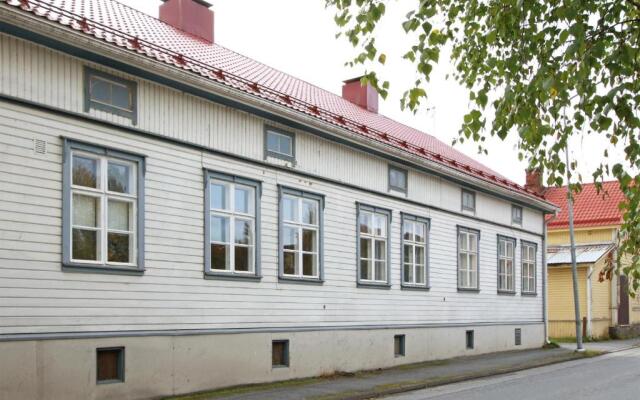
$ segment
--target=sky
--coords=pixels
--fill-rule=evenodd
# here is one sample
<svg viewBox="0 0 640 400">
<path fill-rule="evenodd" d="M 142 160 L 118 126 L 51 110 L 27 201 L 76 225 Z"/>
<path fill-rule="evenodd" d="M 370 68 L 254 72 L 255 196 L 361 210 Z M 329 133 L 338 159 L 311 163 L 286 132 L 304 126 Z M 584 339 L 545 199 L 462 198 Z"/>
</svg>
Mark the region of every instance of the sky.
<svg viewBox="0 0 640 400">
<path fill-rule="evenodd" d="M 333 11 L 324 8 L 325 0 L 211 0 L 215 14 L 214 33 L 216 43 L 337 94 L 341 93 L 342 81 L 362 75 L 363 66 L 351 70 L 344 63 L 356 54 L 356 50 L 343 38 L 336 39 L 337 28 L 333 20 Z M 469 110 L 468 92 L 452 79 L 446 79 L 446 75 L 454 70 L 445 54 L 426 88 L 430 99 L 417 114 L 401 110 L 400 97 L 416 78 L 414 67 L 400 57 L 410 45 L 401 27 L 402 18 L 416 2 L 407 0 L 390 0 L 384 23 L 378 27 L 377 47 L 388 55 L 386 65 L 377 73 L 392 83 L 389 96 L 379 104 L 379 113 L 434 136 L 449 144 L 456 138 L 464 115 Z M 472 143 L 458 144 L 454 147 L 517 183 L 524 184 L 526 161 L 518 161 L 516 140 L 512 137 L 504 141 L 497 138 L 488 138 L 489 155 L 477 154 L 477 145 Z M 578 135 L 570 142 L 570 154 L 578 163 L 578 171 L 586 181 L 591 181 L 591 173 L 599 163 L 604 147 L 608 147 L 612 160 L 623 160 L 621 147 L 614 149 L 601 137 Z M 159 0 L 118 0 L 153 16 L 158 16 Z"/>
</svg>

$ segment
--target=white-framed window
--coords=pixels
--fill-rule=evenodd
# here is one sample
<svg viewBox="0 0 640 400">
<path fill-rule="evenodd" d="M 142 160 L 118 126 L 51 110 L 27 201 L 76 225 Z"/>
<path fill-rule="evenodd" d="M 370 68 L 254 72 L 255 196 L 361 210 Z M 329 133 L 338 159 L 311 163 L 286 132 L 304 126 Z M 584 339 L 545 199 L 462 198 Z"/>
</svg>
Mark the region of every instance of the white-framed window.
<svg viewBox="0 0 640 400">
<path fill-rule="evenodd" d="M 499 292 L 515 293 L 515 254 L 516 240 L 508 237 L 498 236 L 498 267 L 497 286 Z"/>
<path fill-rule="evenodd" d="M 476 196 L 475 192 L 466 189 L 462 189 L 461 194 L 461 198 L 462 210 L 465 211 L 475 212 L 476 210 Z"/>
<path fill-rule="evenodd" d="M 428 248 L 429 220 L 422 218 L 403 214 L 402 221 L 402 251 L 403 263 L 402 284 L 406 286 L 411 286 L 428 287 Z"/>
<path fill-rule="evenodd" d="M 513 224 L 522 225 L 523 219 L 523 210 L 522 206 L 512 205 L 512 222 Z"/>
<path fill-rule="evenodd" d="M 537 244 L 528 242 L 521 241 L 521 264 L 522 286 L 522 293 L 529 294 L 536 294 L 536 272 Z"/>
<path fill-rule="evenodd" d="M 282 159 L 288 161 L 295 161 L 295 138 L 294 134 L 275 129 L 275 128 L 266 127 L 264 136 L 265 144 L 265 157 L 273 157 Z"/>
<path fill-rule="evenodd" d="M 391 214 L 389 210 L 358 204 L 358 228 L 357 232 L 358 240 L 358 283 L 365 284 L 382 284 L 387 285 L 389 281 L 388 276 L 389 259 L 388 261 L 389 242 L 388 238 Z"/>
<path fill-rule="evenodd" d="M 480 232 L 471 228 L 458 227 L 458 289 L 476 290 L 479 289 L 478 281 L 479 249 L 479 238 Z"/>
<path fill-rule="evenodd" d="M 208 202 L 207 207 L 208 212 L 206 224 L 208 231 L 207 265 L 204 271 L 217 274 L 257 275 L 257 250 L 258 202 L 259 182 L 215 172 L 207 172 L 208 183 L 207 192 L 205 198 Z"/>
<path fill-rule="evenodd" d="M 65 139 L 65 160 L 63 208 L 63 265 L 69 268 L 80 267 L 84 268 L 88 267 L 108 269 L 114 271 L 138 271 L 143 269 L 142 239 L 144 218 L 140 211 L 143 207 L 143 198 L 142 171 L 144 159 L 139 156 L 73 141 Z"/>
<path fill-rule="evenodd" d="M 408 171 L 404 169 L 394 166 L 390 165 L 388 173 L 389 185 L 389 190 L 399 191 L 399 192 L 407 193 L 408 181 Z"/>
<path fill-rule="evenodd" d="M 322 248 L 322 222 L 323 200 L 322 196 L 290 188 L 280 187 L 280 278 L 288 279 L 321 280 Z"/>
</svg>

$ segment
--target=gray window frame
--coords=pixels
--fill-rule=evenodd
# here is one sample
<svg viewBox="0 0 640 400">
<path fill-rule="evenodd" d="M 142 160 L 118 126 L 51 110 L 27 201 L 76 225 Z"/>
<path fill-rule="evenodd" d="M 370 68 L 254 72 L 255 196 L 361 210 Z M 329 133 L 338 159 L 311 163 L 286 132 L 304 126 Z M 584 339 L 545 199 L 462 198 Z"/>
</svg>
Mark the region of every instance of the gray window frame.
<svg viewBox="0 0 640 400">
<path fill-rule="evenodd" d="M 507 236 L 498 234 L 497 236 L 496 259 L 496 274 L 497 294 L 515 295 L 517 293 L 516 284 L 517 280 L 516 275 L 516 265 L 517 239 L 512 237 Z M 513 270 L 513 276 L 512 280 L 513 286 L 513 290 L 509 290 L 501 289 L 499 286 L 500 273 L 499 269 L 500 259 L 500 241 L 508 241 L 512 242 L 513 246 L 513 256 L 512 260 Z"/>
<path fill-rule="evenodd" d="M 137 125 L 137 111 L 138 107 L 137 98 L 137 82 L 130 80 L 124 79 L 102 71 L 94 69 L 84 65 L 83 77 L 84 93 L 84 111 L 88 113 L 90 109 L 94 109 L 107 112 L 131 119 L 133 125 Z M 130 112 L 119 108 L 91 100 L 90 87 L 90 80 L 92 76 L 94 76 L 126 86 L 131 91 L 132 97 L 132 108 Z"/>
<path fill-rule="evenodd" d="M 378 288 L 387 289 L 391 288 L 391 240 L 392 236 L 391 227 L 393 211 L 389 209 L 356 202 L 356 219 L 355 223 L 356 233 L 356 283 L 358 287 L 367 288 Z M 362 210 L 370 212 L 384 214 L 387 216 L 387 228 L 386 251 L 386 265 L 387 269 L 386 274 L 386 282 L 374 282 L 362 281 L 360 278 L 360 233 L 359 224 L 360 214 Z"/>
<path fill-rule="evenodd" d="M 422 289 L 426 290 L 430 289 L 430 236 L 431 222 L 430 218 L 422 217 L 406 213 L 401 213 L 401 223 L 400 236 L 401 240 L 400 255 L 400 280 L 402 289 Z M 403 235 L 405 221 L 409 221 L 418 222 L 426 224 L 425 247 L 425 284 L 413 284 L 405 283 L 404 278 L 404 233 Z"/>
<path fill-rule="evenodd" d="M 279 159 L 295 163 L 296 159 L 296 138 L 294 133 L 282 130 L 265 124 L 264 129 L 263 139 L 264 145 L 264 156 L 265 160 L 270 157 Z M 278 152 L 274 152 L 268 149 L 268 136 L 269 132 L 270 132 L 291 138 L 291 148 L 292 152 L 291 156 L 286 155 Z"/>
<path fill-rule="evenodd" d="M 116 274 L 141 275 L 145 270 L 144 265 L 145 247 L 144 243 L 145 187 L 145 156 L 107 147 L 64 138 L 63 171 L 63 192 L 62 201 L 63 205 L 62 232 L 62 270 L 70 272 L 84 272 Z M 115 266 L 107 264 L 84 263 L 71 260 L 71 226 L 72 220 L 71 211 L 72 151 L 80 151 L 106 157 L 110 157 L 123 160 L 137 164 L 136 189 L 136 211 L 136 233 L 137 255 L 135 267 L 121 266 Z"/>
<path fill-rule="evenodd" d="M 388 191 L 395 191 L 403 193 L 406 195 L 408 192 L 408 180 L 409 174 L 407 169 L 401 168 L 395 165 L 388 165 Z M 391 177 L 391 172 L 394 170 L 401 173 L 405 175 L 405 187 L 400 187 L 392 184 Z"/>
<path fill-rule="evenodd" d="M 457 225 L 456 236 L 456 267 L 457 289 L 460 292 L 480 292 L 480 259 L 481 261 L 480 255 L 481 231 L 478 229 L 470 228 L 465 226 Z M 464 231 L 474 233 L 477 235 L 477 275 L 476 284 L 477 284 L 475 288 L 467 287 L 460 287 L 460 277 L 459 273 L 460 265 L 460 245 L 459 236 L 461 231 Z"/>
<path fill-rule="evenodd" d="M 279 281 L 295 283 L 323 284 L 324 280 L 324 221 L 325 195 L 287 186 L 278 185 L 278 277 Z M 284 194 L 314 200 L 319 202 L 318 228 L 318 278 L 304 277 L 298 277 L 288 276 L 284 274 L 283 236 L 284 224 L 282 212 Z"/>
<path fill-rule="evenodd" d="M 522 206 L 517 205 L 513 204 L 511 210 L 511 218 L 512 224 L 514 224 L 522 226 L 523 222 L 524 214 L 524 210 Z M 515 216 L 515 212 L 516 208 L 520 210 L 520 217 L 518 220 Z"/>
<path fill-rule="evenodd" d="M 224 173 L 204 168 L 204 173 L 204 267 L 204 275 L 205 279 L 224 279 L 257 280 L 261 280 L 261 226 L 260 222 L 261 218 L 261 208 L 262 182 L 257 180 Z M 254 240 L 255 258 L 254 273 L 238 273 L 234 271 L 227 271 L 215 270 L 211 268 L 210 222 L 210 181 L 213 179 L 220 180 L 252 187 L 254 188 L 255 202 L 255 228 Z"/>
<path fill-rule="evenodd" d="M 96 348 L 95 354 L 96 358 L 96 363 L 95 361 L 96 369 L 96 385 L 119 383 L 125 383 L 125 347 L 119 346 L 121 347 L 114 347 Z M 118 357 L 117 372 L 119 379 L 98 380 L 98 353 L 102 351 L 119 351 Z"/>
<path fill-rule="evenodd" d="M 538 264 L 537 262 L 538 244 L 534 242 L 520 239 L 521 250 L 520 254 L 521 278 L 521 291 L 520 289 L 521 296 L 537 296 L 537 282 L 538 282 L 537 278 Z M 524 285 L 522 284 L 524 278 L 522 272 L 523 260 L 522 256 L 522 252 L 526 246 L 532 246 L 534 249 L 534 291 L 524 291 L 523 289 Z"/>
<path fill-rule="evenodd" d="M 468 189 L 462 188 L 461 191 L 461 209 L 463 212 L 466 211 L 475 213 L 477 208 L 477 203 L 476 192 Z M 465 206 L 464 201 L 464 196 L 465 194 L 469 194 L 472 196 L 473 200 L 473 208 L 467 207 Z"/>
</svg>

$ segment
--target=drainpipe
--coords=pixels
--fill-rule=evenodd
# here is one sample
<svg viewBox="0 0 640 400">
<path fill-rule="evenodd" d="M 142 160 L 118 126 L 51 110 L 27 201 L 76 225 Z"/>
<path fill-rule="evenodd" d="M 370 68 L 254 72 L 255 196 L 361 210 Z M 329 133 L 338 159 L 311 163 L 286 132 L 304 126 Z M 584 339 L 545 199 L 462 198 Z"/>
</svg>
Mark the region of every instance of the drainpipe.
<svg viewBox="0 0 640 400">
<path fill-rule="evenodd" d="M 545 219 L 545 214 L 543 214 L 543 227 L 542 250 L 542 279 L 543 301 L 543 313 L 544 331 L 545 343 L 550 343 L 549 338 L 548 331 L 548 310 L 547 303 L 548 305 L 547 292 L 547 260 L 546 256 L 547 248 L 547 227 Z"/>
<path fill-rule="evenodd" d="M 611 289 L 610 312 L 611 326 L 615 328 L 618 324 L 618 310 L 619 306 L 618 285 L 618 277 L 619 265 L 617 265 L 617 254 L 618 256 L 617 242 L 613 252 L 613 263 L 616 263 L 615 267 L 615 271 L 612 271 L 611 276 Z M 615 229 L 613 234 L 612 241 L 616 242 L 618 229 Z"/>
<path fill-rule="evenodd" d="M 587 275 L 586 290 L 587 316 L 587 320 L 586 333 L 587 338 L 592 338 L 592 283 L 593 265 L 590 265 L 588 271 Z"/>
</svg>

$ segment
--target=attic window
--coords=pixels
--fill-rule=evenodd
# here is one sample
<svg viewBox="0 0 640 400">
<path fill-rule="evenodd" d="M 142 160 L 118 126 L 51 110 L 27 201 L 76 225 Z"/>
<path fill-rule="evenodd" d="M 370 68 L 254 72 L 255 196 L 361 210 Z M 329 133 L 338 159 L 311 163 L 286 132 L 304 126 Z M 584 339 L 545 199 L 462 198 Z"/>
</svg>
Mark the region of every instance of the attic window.
<svg viewBox="0 0 640 400">
<path fill-rule="evenodd" d="M 464 189 L 462 189 L 462 210 L 464 211 L 468 211 L 475 212 L 476 208 L 476 199 L 475 192 Z"/>
<path fill-rule="evenodd" d="M 394 166 L 389 166 L 389 189 L 392 190 L 401 192 L 406 193 L 407 191 L 407 170 L 402 169 Z"/>
<path fill-rule="evenodd" d="M 512 222 L 513 224 L 522 225 L 523 219 L 523 208 L 519 206 L 513 205 L 512 206 Z"/>
<path fill-rule="evenodd" d="M 265 131 L 265 158 L 272 157 L 282 159 L 288 161 L 295 161 L 295 138 L 293 134 L 277 130 L 268 127 Z"/>
<path fill-rule="evenodd" d="M 134 125 L 136 124 L 137 114 L 136 106 L 137 98 L 137 86 L 135 82 L 116 77 L 106 73 L 86 67 L 85 70 L 85 113 L 92 109 L 103 111 L 131 119 Z"/>
</svg>

